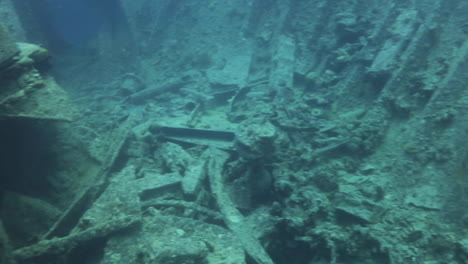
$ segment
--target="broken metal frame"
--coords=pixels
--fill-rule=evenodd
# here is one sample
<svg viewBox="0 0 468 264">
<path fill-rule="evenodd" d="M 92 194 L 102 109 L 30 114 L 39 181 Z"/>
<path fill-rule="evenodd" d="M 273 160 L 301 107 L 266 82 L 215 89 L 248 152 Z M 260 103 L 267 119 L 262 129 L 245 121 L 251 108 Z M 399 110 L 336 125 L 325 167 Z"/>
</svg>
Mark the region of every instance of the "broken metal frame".
<svg viewBox="0 0 468 264">
<path fill-rule="evenodd" d="M 128 138 L 130 125 L 132 120 L 130 119 L 115 131 L 117 135 L 116 138 L 117 143 L 109 145 L 108 155 L 104 160 L 99 171 L 93 176 L 98 182 L 85 188 L 77 197 L 74 201 L 49 230 L 43 235 L 38 243 L 14 250 L 11 255 L 17 260 L 21 261 L 38 257 L 45 255 L 55 255 L 64 253 L 82 244 L 98 238 L 106 237 L 115 232 L 133 226 L 139 222 L 139 219 L 133 216 L 128 216 L 121 218 L 112 220 L 81 232 L 73 233 L 72 230 L 79 221 L 81 217 L 94 202 L 105 190 L 109 183 L 110 173 L 117 159 L 121 154 L 122 149 Z"/>
<path fill-rule="evenodd" d="M 97 173 L 98 183 L 90 186 L 82 192 L 38 243 L 12 251 L 12 256 L 18 261 L 23 261 L 43 256 L 55 256 L 66 253 L 80 245 L 99 238 L 106 238 L 119 231 L 137 225 L 141 222 L 141 215 L 128 215 L 99 224 L 79 232 L 73 231 L 84 214 L 99 197 L 103 194 L 110 183 L 110 173 L 115 162 L 120 155 L 123 147 L 128 137 L 128 132 L 131 121 L 128 121 L 118 129 L 118 144 L 114 144 L 108 152 L 108 156 L 103 163 L 101 170 Z M 141 209 L 151 207 L 172 206 L 192 209 L 206 215 L 215 220 L 222 220 L 228 228 L 244 245 L 244 251 L 259 264 L 269 264 L 273 262 L 251 230 L 244 222 L 242 214 L 237 210 L 224 189 L 224 167 L 230 156 L 228 152 L 210 146 L 203 157 L 204 165 L 199 173 L 204 174 L 209 180 L 212 191 L 220 212 L 215 211 L 196 204 L 182 201 L 166 201 L 162 202 L 150 200 L 141 203 Z M 235 137 L 233 132 L 188 129 L 165 127 L 161 130 L 167 133 L 172 131 L 176 136 L 191 135 L 197 138 L 212 139 L 231 142 Z M 147 182 L 140 183 L 144 178 L 135 180 L 134 188 L 147 186 Z M 147 190 L 140 188 L 140 192 Z"/>
</svg>

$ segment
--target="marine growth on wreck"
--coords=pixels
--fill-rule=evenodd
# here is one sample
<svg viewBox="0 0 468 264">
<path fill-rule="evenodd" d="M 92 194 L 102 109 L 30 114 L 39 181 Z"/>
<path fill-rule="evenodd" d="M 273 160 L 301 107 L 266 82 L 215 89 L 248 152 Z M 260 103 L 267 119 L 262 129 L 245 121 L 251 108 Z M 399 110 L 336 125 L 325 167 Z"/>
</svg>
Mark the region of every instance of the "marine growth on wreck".
<svg viewBox="0 0 468 264">
<path fill-rule="evenodd" d="M 255 0 L 100 0 L 0 0 L 0 264 L 410 264 L 468 264 L 468 145 L 468 0 L 339 0 L 335 1 Z"/>
</svg>

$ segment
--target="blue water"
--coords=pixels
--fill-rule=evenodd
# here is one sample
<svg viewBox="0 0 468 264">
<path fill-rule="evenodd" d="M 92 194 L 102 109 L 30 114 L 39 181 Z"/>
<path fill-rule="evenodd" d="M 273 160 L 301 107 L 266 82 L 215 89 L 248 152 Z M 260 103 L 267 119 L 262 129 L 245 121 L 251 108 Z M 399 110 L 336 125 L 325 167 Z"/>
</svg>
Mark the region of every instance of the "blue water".
<svg viewBox="0 0 468 264">
<path fill-rule="evenodd" d="M 53 29 L 58 37 L 69 44 L 78 46 L 82 45 L 97 35 L 104 20 L 102 12 L 103 11 L 91 5 L 88 1 L 78 0 L 50 0 L 57 6 L 57 10 L 51 14 L 50 21 Z"/>
</svg>

